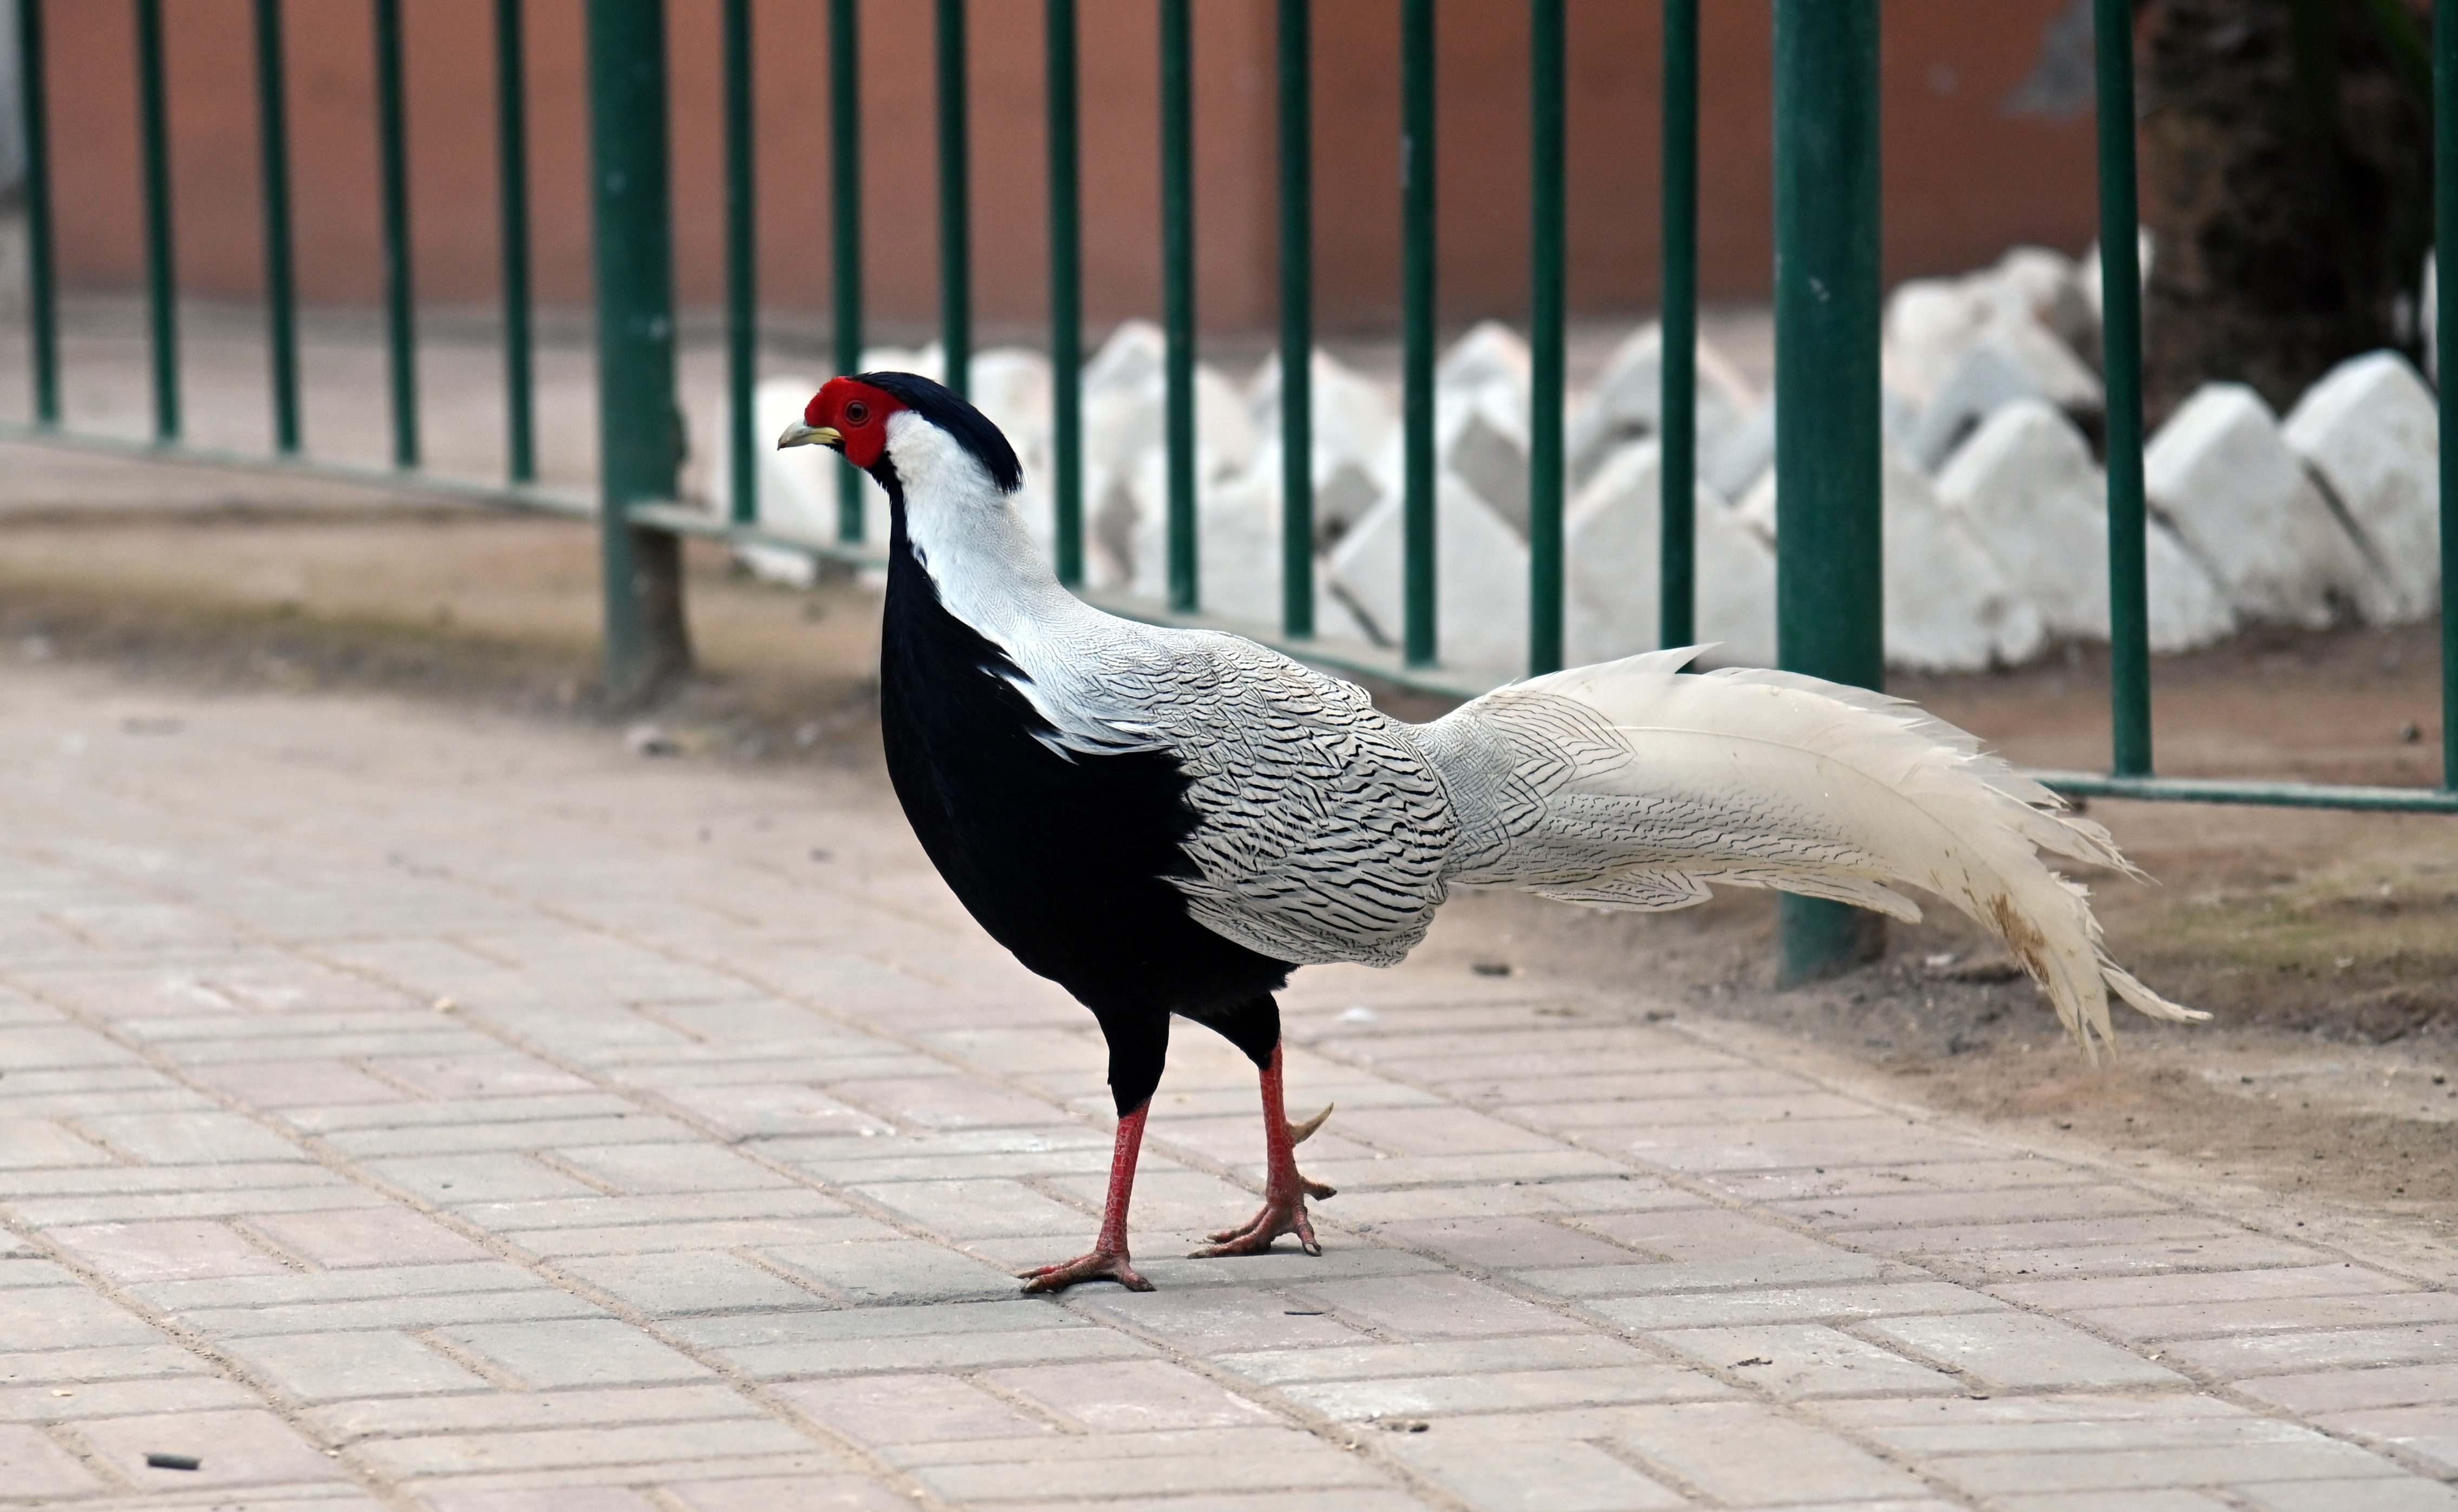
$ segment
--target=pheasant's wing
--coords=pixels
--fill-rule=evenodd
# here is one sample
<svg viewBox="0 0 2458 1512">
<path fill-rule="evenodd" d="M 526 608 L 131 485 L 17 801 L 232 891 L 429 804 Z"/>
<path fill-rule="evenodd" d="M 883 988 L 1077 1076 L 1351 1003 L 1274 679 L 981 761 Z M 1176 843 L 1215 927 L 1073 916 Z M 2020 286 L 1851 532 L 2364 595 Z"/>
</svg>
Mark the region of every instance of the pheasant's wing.
<svg viewBox="0 0 2458 1512">
<path fill-rule="evenodd" d="M 1443 779 L 1430 759 L 1356 687 L 1231 634 L 1136 627 L 1091 657 L 1073 660 L 1058 686 L 1037 690 L 1066 746 L 1084 752 L 1165 748 L 1187 774 L 1194 824 L 1185 843 L 1196 876 L 1175 879 L 1198 922 L 1247 947 L 1290 963 L 1397 963 L 1422 937 L 1445 893 L 1443 865 L 1456 829 Z"/>
</svg>

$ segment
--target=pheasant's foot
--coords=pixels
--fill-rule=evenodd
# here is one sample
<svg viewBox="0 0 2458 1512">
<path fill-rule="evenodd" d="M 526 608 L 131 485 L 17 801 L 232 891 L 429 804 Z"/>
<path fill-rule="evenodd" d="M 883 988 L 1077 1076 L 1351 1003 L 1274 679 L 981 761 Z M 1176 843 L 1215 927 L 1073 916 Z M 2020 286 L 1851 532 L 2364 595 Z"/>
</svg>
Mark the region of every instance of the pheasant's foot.
<svg viewBox="0 0 2458 1512">
<path fill-rule="evenodd" d="M 1026 1283 L 1025 1294 L 1054 1293 L 1080 1282 L 1105 1280 L 1116 1282 L 1131 1291 L 1150 1292 L 1154 1286 L 1132 1267 L 1128 1253 L 1095 1251 L 1070 1260 L 1016 1273 Z"/>
<path fill-rule="evenodd" d="M 1218 1232 L 1208 1235 L 1215 1243 L 1194 1253 L 1192 1257 L 1203 1258 L 1268 1253 L 1278 1236 L 1294 1232 L 1307 1254 L 1319 1256 L 1323 1252 L 1312 1230 L 1305 1203 L 1306 1196 L 1326 1197 L 1334 1194 L 1333 1189 L 1311 1182 L 1303 1182 L 1302 1192 L 1285 1197 L 1272 1197 L 1246 1226 Z"/>
</svg>

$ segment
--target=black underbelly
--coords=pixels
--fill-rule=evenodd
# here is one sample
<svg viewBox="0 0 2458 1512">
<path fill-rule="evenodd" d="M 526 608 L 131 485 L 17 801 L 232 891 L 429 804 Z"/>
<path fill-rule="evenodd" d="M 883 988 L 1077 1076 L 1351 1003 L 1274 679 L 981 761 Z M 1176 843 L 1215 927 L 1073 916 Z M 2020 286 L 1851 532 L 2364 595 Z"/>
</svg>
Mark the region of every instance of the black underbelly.
<svg viewBox="0 0 2458 1512">
<path fill-rule="evenodd" d="M 907 560 L 892 566 L 883 639 L 882 715 L 887 764 L 904 810 L 935 866 L 977 922 L 1031 970 L 1059 983 L 1104 1020 L 1174 1012 L 1213 1020 L 1283 985 L 1292 966 L 1230 941 L 1195 921 L 1169 878 L 1194 875 L 1183 844 L 1198 820 L 1186 797 L 1190 780 L 1165 751 L 1085 756 L 1056 752 L 1037 738 L 1051 729 L 1010 680 L 1018 675 L 1003 651 L 946 611 L 922 569 Z"/>
</svg>

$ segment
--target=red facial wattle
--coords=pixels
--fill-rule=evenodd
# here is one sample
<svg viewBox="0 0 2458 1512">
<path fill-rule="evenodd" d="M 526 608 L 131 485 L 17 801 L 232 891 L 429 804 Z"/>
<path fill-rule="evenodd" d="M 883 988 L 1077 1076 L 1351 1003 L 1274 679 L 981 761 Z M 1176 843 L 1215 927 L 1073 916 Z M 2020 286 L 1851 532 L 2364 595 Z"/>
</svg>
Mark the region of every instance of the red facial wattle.
<svg viewBox="0 0 2458 1512">
<path fill-rule="evenodd" d="M 825 383 L 805 408 L 804 421 L 809 426 L 834 429 L 840 438 L 836 445 L 849 462 L 865 469 L 875 466 L 885 451 L 888 416 L 906 405 L 883 389 L 848 377 L 838 377 Z"/>
</svg>

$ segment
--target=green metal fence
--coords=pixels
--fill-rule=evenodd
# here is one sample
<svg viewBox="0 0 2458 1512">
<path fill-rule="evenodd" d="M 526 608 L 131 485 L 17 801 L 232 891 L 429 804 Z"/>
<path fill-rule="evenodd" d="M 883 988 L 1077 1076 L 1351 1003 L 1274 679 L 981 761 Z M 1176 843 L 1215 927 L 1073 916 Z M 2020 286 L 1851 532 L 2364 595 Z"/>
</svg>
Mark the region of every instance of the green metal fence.
<svg viewBox="0 0 2458 1512">
<path fill-rule="evenodd" d="M 254 0 L 273 452 L 246 457 L 185 442 L 161 0 L 133 0 L 154 425 L 150 444 L 81 434 L 63 425 L 43 0 L 20 0 L 33 413 L 0 435 L 220 466 L 302 471 L 595 519 L 605 534 L 607 686 L 614 700 L 642 695 L 688 661 L 677 537 L 711 536 L 867 562 L 864 496 L 848 468 L 833 540 L 796 535 L 761 522 L 752 401 L 759 341 L 750 0 L 721 3 L 730 515 L 720 518 L 679 504 L 663 0 L 591 0 L 587 9 L 602 449 L 594 501 L 536 485 L 522 0 L 494 3 L 508 468 L 500 484 L 460 482 L 423 470 L 399 0 L 375 0 L 373 35 L 392 469 L 317 462 L 302 432 L 281 0 Z M 1878 0 L 1775 0 L 1780 659 L 1787 666 L 1869 686 L 1882 680 L 1878 389 Z M 1310 0 L 1276 0 L 1284 582 L 1280 625 L 1245 628 L 1314 661 L 1422 690 L 1468 694 L 1480 687 L 1442 662 L 1436 612 L 1435 0 L 1393 0 L 1399 10 L 1404 621 L 1390 652 L 1315 640 L 1310 364 L 1312 339 Z M 2434 790 L 2156 777 L 2152 755 L 2129 0 L 2096 0 L 2114 736 L 2109 773 L 2042 775 L 2068 795 L 2458 813 L 2458 615 L 2443 614 L 2444 781 Z M 1564 3 L 1531 0 L 1531 396 L 1529 672 L 1552 671 L 1563 659 Z M 1660 616 L 1665 644 L 1690 639 L 1695 600 L 1693 356 L 1697 318 L 1698 1 L 1663 0 L 1663 362 Z M 1158 0 L 1167 454 L 1167 605 L 1103 601 L 1140 617 L 1204 624 L 1195 472 L 1196 236 L 1189 0 Z M 1081 590 L 1084 570 L 1079 123 L 1074 0 L 1046 0 L 1055 565 Z M 942 334 L 950 385 L 963 388 L 972 341 L 965 0 L 935 0 Z M 864 327 L 856 0 L 826 0 L 836 364 L 858 364 Z M 2433 45 L 2440 288 L 2458 263 L 2458 0 L 2437 0 Z M 1809 958 L 1844 949 L 1846 916 L 1808 903 L 1790 930 Z M 2458 581 L 2458 455 L 2442 449 L 2442 581 Z M 2458 375 L 2458 319 L 2438 321 L 2440 371 Z"/>
</svg>

